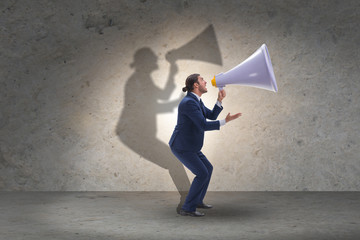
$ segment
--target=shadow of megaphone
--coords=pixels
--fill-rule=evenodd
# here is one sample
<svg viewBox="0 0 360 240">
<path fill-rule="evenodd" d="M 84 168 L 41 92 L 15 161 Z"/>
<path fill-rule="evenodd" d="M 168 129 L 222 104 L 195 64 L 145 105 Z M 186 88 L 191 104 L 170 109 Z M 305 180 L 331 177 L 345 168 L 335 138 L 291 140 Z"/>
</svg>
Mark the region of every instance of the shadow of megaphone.
<svg viewBox="0 0 360 240">
<path fill-rule="evenodd" d="M 222 65 L 222 59 L 219 47 L 213 26 L 214 25 L 209 25 L 206 29 L 193 39 L 189 42 L 181 47 L 170 51 L 166 55 L 166 59 L 171 62 L 182 59 L 186 59 L 202 61 L 212 63 L 219 65 Z"/>
</svg>

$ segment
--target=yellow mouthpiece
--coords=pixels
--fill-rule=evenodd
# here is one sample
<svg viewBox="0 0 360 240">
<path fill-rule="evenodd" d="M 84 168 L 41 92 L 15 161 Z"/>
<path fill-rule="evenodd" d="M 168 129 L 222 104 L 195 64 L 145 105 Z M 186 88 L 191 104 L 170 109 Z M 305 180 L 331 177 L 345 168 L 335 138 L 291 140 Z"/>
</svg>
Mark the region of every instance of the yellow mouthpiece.
<svg viewBox="0 0 360 240">
<path fill-rule="evenodd" d="M 211 81 L 211 82 L 214 87 L 218 87 L 216 85 L 215 75 L 214 77 Z"/>
</svg>

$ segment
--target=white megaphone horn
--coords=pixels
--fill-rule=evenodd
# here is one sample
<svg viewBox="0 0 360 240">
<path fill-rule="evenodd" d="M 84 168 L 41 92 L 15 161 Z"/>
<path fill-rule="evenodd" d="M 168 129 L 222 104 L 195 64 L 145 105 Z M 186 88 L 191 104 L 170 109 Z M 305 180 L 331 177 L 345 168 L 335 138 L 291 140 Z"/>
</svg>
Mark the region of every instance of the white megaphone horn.
<svg viewBox="0 0 360 240">
<path fill-rule="evenodd" d="M 276 92 L 278 91 L 275 77 L 269 53 L 266 45 L 264 43 L 259 49 L 244 61 L 232 69 L 224 73 L 221 73 L 215 76 L 212 80 L 212 85 L 219 88 L 220 91 L 224 87 L 229 84 L 234 84 L 259 88 Z"/>
</svg>

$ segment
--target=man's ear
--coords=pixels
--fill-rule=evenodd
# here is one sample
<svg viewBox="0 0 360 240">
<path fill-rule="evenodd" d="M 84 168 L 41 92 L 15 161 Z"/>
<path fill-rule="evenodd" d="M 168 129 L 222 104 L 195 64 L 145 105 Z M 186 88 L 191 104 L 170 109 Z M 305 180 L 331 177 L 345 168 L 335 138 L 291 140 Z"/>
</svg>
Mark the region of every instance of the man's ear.
<svg viewBox="0 0 360 240">
<path fill-rule="evenodd" d="M 197 82 L 194 83 L 194 88 L 198 88 L 199 87 L 199 83 Z"/>
</svg>

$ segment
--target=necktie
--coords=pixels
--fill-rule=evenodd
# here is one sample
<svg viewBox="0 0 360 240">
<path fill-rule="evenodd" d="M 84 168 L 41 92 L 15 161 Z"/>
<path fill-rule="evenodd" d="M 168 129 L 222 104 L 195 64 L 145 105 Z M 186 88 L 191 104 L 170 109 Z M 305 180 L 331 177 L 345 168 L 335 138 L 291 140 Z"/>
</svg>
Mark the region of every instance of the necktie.
<svg viewBox="0 0 360 240">
<path fill-rule="evenodd" d="M 203 103 L 201 99 L 200 100 L 200 106 L 203 113 L 204 117 L 206 117 L 204 104 Z"/>
</svg>

